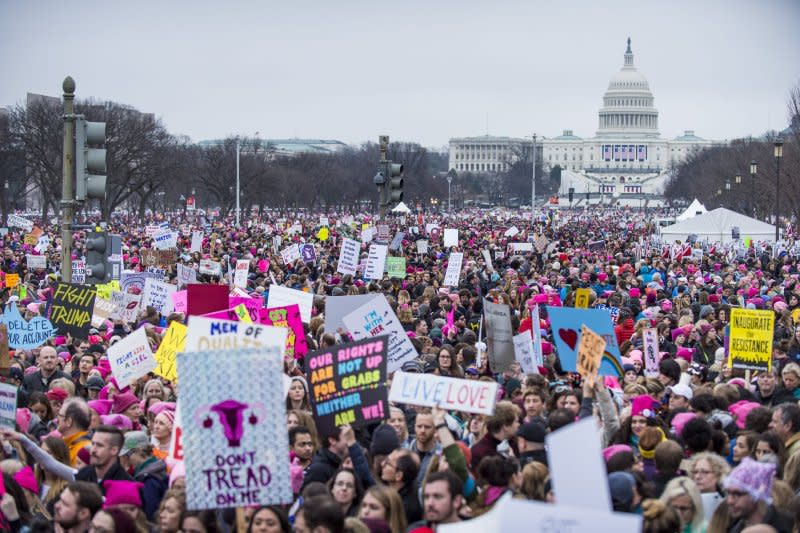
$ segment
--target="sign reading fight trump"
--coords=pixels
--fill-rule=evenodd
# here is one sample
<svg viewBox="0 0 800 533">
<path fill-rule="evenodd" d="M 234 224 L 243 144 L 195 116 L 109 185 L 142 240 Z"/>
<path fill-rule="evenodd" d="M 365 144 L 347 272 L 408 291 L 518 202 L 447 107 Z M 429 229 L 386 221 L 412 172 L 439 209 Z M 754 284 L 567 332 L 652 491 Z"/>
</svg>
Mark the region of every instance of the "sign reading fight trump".
<svg viewBox="0 0 800 533">
<path fill-rule="evenodd" d="M 182 443 L 186 469 L 187 507 L 191 510 L 292 503 L 288 455 L 285 397 L 282 381 L 282 345 L 224 351 L 183 352 L 178 355 L 178 373 L 181 377 L 181 411 Z"/>
<path fill-rule="evenodd" d="M 388 416 L 387 390 L 386 392 L 388 336 L 385 335 L 348 344 L 334 346 L 328 349 L 312 352 L 306 358 L 306 374 L 309 380 L 313 412 L 318 431 L 322 434 L 333 434 L 336 427 L 346 424 L 357 424 L 383 420 Z"/>
<path fill-rule="evenodd" d="M 94 303 L 96 292 L 93 286 L 59 282 L 56 287 L 53 296 L 49 317 L 53 327 L 62 335 L 70 334 L 73 338 L 84 339 L 88 338 L 94 307 Z"/>
<path fill-rule="evenodd" d="M 441 409 L 489 415 L 494 413 L 497 395 L 498 383 L 494 381 L 490 382 L 444 377 L 430 374 L 407 373 L 399 371 L 394 374 L 389 395 L 389 401 L 411 405 L 433 407 L 438 405 Z"/>
<path fill-rule="evenodd" d="M 755 370 L 771 370 L 774 323 L 775 316 L 773 312 L 765 310 L 754 310 L 735 308 L 731 310 L 729 354 L 728 363 L 729 368 L 737 368 Z"/>
</svg>

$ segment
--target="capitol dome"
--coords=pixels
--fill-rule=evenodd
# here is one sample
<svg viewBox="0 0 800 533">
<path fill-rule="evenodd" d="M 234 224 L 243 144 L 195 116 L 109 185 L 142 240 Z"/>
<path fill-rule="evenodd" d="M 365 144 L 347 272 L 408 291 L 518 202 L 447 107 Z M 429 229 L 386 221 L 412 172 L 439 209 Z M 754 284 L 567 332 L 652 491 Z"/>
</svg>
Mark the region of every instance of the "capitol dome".
<svg viewBox="0 0 800 533">
<path fill-rule="evenodd" d="M 606 92 L 603 98 L 603 106 L 599 112 L 599 129 L 597 133 L 597 137 L 658 137 L 658 113 L 653 104 L 654 100 L 646 77 L 634 67 L 634 57 L 631 48 L 631 40 L 628 38 L 623 67 L 610 81 Z"/>
</svg>

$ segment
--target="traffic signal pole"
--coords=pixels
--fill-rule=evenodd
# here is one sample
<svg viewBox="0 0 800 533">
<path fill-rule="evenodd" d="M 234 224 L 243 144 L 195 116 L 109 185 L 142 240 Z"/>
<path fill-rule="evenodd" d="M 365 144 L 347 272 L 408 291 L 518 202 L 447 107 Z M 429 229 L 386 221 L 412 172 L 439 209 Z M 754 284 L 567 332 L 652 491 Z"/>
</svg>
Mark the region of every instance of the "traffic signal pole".
<svg viewBox="0 0 800 533">
<path fill-rule="evenodd" d="M 73 200 L 72 196 L 73 182 L 74 144 L 75 123 L 74 104 L 75 82 L 69 75 L 62 83 L 64 106 L 64 127 L 62 199 L 60 204 L 62 208 L 62 250 L 61 281 L 71 283 L 72 279 L 71 265 L 72 245 Z"/>
<path fill-rule="evenodd" d="M 379 164 L 379 174 L 383 177 L 382 182 L 379 186 L 379 211 L 381 220 L 385 220 L 387 212 L 388 201 L 387 197 L 388 191 L 388 181 L 385 172 L 386 165 L 388 162 L 387 155 L 389 143 L 389 136 L 380 136 L 379 139 L 380 159 Z"/>
</svg>

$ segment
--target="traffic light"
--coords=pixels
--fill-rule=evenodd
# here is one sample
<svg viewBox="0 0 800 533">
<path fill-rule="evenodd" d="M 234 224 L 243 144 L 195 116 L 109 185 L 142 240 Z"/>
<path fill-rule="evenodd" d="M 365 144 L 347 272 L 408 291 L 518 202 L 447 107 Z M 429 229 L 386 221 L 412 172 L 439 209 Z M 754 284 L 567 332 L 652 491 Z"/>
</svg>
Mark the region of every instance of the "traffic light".
<svg viewBox="0 0 800 533">
<path fill-rule="evenodd" d="M 99 231 L 87 232 L 86 243 L 86 284 L 101 284 L 106 283 L 112 279 L 112 266 L 109 262 L 109 257 L 112 252 L 112 237 L 105 232 Z"/>
<path fill-rule="evenodd" d="M 106 123 L 102 122 L 90 122 L 81 117 L 76 119 L 76 137 L 75 150 L 76 172 L 76 188 L 75 199 L 81 201 L 89 199 L 105 200 L 106 188 L 106 149 L 97 147 L 105 145 Z"/>
<path fill-rule="evenodd" d="M 572 187 L 571 186 L 568 190 L 568 197 L 570 205 L 573 201 L 574 195 L 574 188 Z"/>
<path fill-rule="evenodd" d="M 385 174 L 388 180 L 387 204 L 397 203 L 403 201 L 403 186 L 404 182 L 402 177 L 403 165 L 398 163 L 393 163 L 387 160 Z"/>
</svg>

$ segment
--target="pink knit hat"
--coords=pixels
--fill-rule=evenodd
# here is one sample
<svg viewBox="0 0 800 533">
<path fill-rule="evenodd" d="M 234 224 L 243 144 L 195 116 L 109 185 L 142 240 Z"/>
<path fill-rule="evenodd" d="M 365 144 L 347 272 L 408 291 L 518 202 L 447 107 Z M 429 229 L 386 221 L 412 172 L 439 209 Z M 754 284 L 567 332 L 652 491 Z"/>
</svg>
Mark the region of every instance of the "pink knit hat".
<svg viewBox="0 0 800 533">
<path fill-rule="evenodd" d="M 112 411 L 117 414 L 123 413 L 134 404 L 138 403 L 138 398 L 134 395 L 130 393 L 119 393 L 114 396 L 113 401 L 113 406 Z"/>
<path fill-rule="evenodd" d="M 646 418 L 651 418 L 655 416 L 656 410 L 659 406 L 659 403 L 654 400 L 650 395 L 639 395 L 632 400 L 631 416 L 642 416 Z"/>
<path fill-rule="evenodd" d="M 29 429 L 31 420 L 31 411 L 27 408 L 18 408 L 16 412 L 16 421 L 17 425 L 21 432 L 27 433 Z"/>
<path fill-rule="evenodd" d="M 100 418 L 102 424 L 106 425 L 110 425 L 119 429 L 124 432 L 125 431 L 129 431 L 133 429 L 133 424 L 131 420 L 127 416 L 120 414 L 112 414 L 110 415 L 101 415 Z"/>
<path fill-rule="evenodd" d="M 771 492 L 776 469 L 775 464 L 758 462 L 746 456 L 742 461 L 728 476 L 724 482 L 725 489 L 735 488 L 746 492 L 756 501 L 765 501 L 768 505 L 772 503 Z"/>
<path fill-rule="evenodd" d="M 100 415 L 109 415 L 111 412 L 113 404 L 113 401 L 109 400 L 92 400 L 88 402 L 88 406 Z"/>
<path fill-rule="evenodd" d="M 133 505 L 139 508 L 142 504 L 141 497 L 139 492 L 144 485 L 138 482 L 121 480 L 107 480 L 102 483 L 105 490 L 105 500 L 103 506 L 104 509 L 118 505 Z"/>
<path fill-rule="evenodd" d="M 165 410 L 159 413 L 156 417 L 156 420 L 160 418 L 165 421 L 171 426 L 174 425 L 175 415 L 175 411 Z"/>
<path fill-rule="evenodd" d="M 735 416 L 737 427 L 744 430 L 746 418 L 750 411 L 761 405 L 756 402 L 751 402 L 744 399 L 729 406 L 729 412 Z"/>
<path fill-rule="evenodd" d="M 687 412 L 683 412 L 675 415 L 672 420 L 671 424 L 675 434 L 678 438 L 682 436 L 682 432 L 686 423 L 697 416 L 695 413 Z"/>
<path fill-rule="evenodd" d="M 16 482 L 23 488 L 28 490 L 37 495 L 39 494 L 39 487 L 32 468 L 30 466 L 26 466 L 15 474 L 13 477 Z"/>
<path fill-rule="evenodd" d="M 623 444 L 616 444 L 605 448 L 602 452 L 604 461 L 608 462 L 610 459 L 612 457 L 618 453 L 627 451 L 632 453 L 632 449 L 631 446 Z"/>
</svg>

